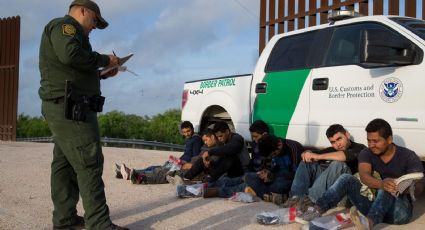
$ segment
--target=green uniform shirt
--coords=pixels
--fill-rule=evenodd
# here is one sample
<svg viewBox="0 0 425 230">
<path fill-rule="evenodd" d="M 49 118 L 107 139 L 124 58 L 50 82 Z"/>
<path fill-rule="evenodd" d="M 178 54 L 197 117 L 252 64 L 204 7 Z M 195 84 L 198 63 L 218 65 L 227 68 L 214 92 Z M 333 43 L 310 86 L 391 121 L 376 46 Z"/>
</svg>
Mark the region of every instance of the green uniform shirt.
<svg viewBox="0 0 425 230">
<path fill-rule="evenodd" d="M 41 40 L 39 59 L 39 67 L 41 75 L 39 94 L 42 100 L 48 100 L 64 96 L 65 92 L 65 84 L 66 80 L 71 80 L 77 93 L 90 96 L 95 95 L 100 95 L 100 88 L 99 67 L 103 67 L 109 65 L 109 57 L 93 51 L 89 41 L 89 37 L 85 35 L 82 27 L 75 19 L 68 15 L 61 18 L 56 18 L 49 22 L 44 29 Z"/>
</svg>

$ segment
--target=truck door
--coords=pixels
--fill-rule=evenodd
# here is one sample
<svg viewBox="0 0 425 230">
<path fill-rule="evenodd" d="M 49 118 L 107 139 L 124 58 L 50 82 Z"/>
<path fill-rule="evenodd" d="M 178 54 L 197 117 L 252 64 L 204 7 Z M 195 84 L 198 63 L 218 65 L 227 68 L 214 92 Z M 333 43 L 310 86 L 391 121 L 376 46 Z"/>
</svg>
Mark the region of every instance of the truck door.
<svg viewBox="0 0 425 230">
<path fill-rule="evenodd" d="M 312 145 L 321 147 L 330 145 L 325 135 L 326 129 L 331 125 L 337 123 L 341 124 L 349 131 L 356 142 L 366 143 L 366 137 L 365 126 L 372 120 L 376 118 L 382 118 L 388 121 L 393 127 L 395 144 L 406 145 L 410 142 L 417 142 L 418 138 L 425 140 L 424 130 L 425 126 L 424 115 L 425 101 L 423 100 L 425 92 L 423 88 L 425 81 L 423 74 L 424 69 L 423 64 L 413 65 L 371 68 L 366 67 L 360 63 L 360 44 L 362 32 L 366 29 L 389 31 L 391 35 L 388 39 L 401 39 L 413 44 L 409 39 L 398 32 L 378 22 L 367 22 L 334 27 L 331 40 L 325 55 L 322 67 L 313 70 L 311 74 L 310 97 L 309 136 Z M 419 130 L 423 130 L 421 135 L 412 135 Z"/>
<path fill-rule="evenodd" d="M 271 52 L 264 70 L 265 71 L 260 73 L 264 76 L 261 81 L 254 86 L 256 95 L 253 106 L 253 121 L 260 119 L 264 120 L 271 128 L 273 133 L 279 137 L 293 139 L 298 141 L 304 144 L 308 143 L 308 130 L 309 98 L 309 78 L 312 68 L 318 63 L 314 61 L 316 56 L 314 43 L 318 36 L 318 31 L 307 32 L 283 37 L 277 41 Z"/>
</svg>

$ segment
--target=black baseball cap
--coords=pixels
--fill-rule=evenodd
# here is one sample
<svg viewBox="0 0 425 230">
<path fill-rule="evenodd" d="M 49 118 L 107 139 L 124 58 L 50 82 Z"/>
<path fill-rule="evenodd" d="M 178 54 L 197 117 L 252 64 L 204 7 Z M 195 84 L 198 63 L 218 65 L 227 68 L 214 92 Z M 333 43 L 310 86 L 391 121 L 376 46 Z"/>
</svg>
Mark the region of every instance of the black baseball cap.
<svg viewBox="0 0 425 230">
<path fill-rule="evenodd" d="M 103 29 L 107 27 L 109 25 L 104 18 L 102 18 L 99 7 L 98 6 L 96 3 L 90 0 L 74 0 L 71 4 L 69 8 L 70 8 L 76 5 L 81 6 L 83 6 L 95 12 L 97 18 L 97 22 L 96 27 L 99 29 Z"/>
</svg>

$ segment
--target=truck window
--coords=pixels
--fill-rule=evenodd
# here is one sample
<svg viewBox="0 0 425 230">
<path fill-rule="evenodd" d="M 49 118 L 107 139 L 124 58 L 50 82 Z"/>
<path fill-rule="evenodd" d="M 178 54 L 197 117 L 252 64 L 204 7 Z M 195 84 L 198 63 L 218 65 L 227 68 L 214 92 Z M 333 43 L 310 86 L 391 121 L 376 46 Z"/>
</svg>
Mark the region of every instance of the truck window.
<svg viewBox="0 0 425 230">
<path fill-rule="evenodd" d="M 331 66 L 344 65 L 359 64 L 360 40 L 362 31 L 366 29 L 375 29 L 391 31 L 391 33 L 399 39 L 406 39 L 396 32 L 381 24 L 375 23 L 357 23 L 359 24 L 354 24 L 336 27 L 335 27 L 327 53 L 325 59 L 324 66 Z"/>
<path fill-rule="evenodd" d="M 425 40 L 425 21 L 411 18 L 393 17 L 395 18 L 389 18 L 392 20 L 396 22 L 414 33 L 420 37 Z"/>
<path fill-rule="evenodd" d="M 311 68 L 314 67 L 309 62 L 309 57 L 314 46 L 314 40 L 316 36 L 317 31 L 310 32 L 294 35 L 281 38 L 276 44 L 271 52 L 268 62 L 266 66 L 265 72 L 275 72 L 291 70 Z"/>
</svg>

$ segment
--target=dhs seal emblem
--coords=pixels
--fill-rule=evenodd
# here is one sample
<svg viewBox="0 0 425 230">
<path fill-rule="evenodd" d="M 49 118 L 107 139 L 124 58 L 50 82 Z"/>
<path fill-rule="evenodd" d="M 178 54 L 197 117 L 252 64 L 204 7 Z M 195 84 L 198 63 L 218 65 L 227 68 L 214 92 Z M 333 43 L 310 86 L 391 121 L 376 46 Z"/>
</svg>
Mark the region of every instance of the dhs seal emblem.
<svg viewBox="0 0 425 230">
<path fill-rule="evenodd" d="M 383 81 L 380 86 L 379 92 L 382 99 L 383 100 L 388 103 L 392 103 L 398 101 L 402 95 L 403 91 L 403 87 L 402 83 L 399 79 L 395 78 L 388 78 Z"/>
</svg>

